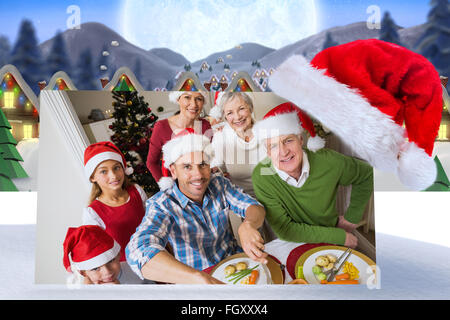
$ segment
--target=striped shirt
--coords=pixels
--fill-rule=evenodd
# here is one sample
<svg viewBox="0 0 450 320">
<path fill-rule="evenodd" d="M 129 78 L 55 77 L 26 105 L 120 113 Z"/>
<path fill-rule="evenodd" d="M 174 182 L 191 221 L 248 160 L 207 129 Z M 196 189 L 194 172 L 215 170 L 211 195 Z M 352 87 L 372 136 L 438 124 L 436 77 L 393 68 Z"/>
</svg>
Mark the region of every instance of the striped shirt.
<svg viewBox="0 0 450 320">
<path fill-rule="evenodd" d="M 250 205 L 261 205 L 258 201 L 244 193 L 242 189 L 234 185 L 221 175 L 213 175 L 204 196 L 202 204 L 196 203 L 185 196 L 179 189 L 176 184 L 168 190 L 159 192 L 149 199 L 146 204 L 146 213 L 140 225 L 132 236 L 126 248 L 127 261 L 133 270 L 142 278 L 141 268 L 154 256 L 159 252 L 164 250 L 168 242 L 173 249 L 175 258 L 179 261 L 198 270 L 202 270 L 216 264 L 228 256 L 242 251 L 234 237 L 228 219 L 229 210 L 245 218 L 245 212 Z"/>
</svg>

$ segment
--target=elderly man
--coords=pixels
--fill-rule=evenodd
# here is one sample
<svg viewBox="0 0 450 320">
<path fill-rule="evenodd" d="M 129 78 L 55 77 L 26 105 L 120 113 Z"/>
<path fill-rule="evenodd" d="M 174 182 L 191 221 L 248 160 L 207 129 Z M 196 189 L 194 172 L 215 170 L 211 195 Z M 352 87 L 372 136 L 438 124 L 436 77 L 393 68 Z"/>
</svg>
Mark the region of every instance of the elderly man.
<svg viewBox="0 0 450 320">
<path fill-rule="evenodd" d="M 373 170 L 367 163 L 338 153 L 329 149 L 321 149 L 314 152 L 307 149 L 303 150 L 302 126 L 307 122 L 311 123 L 308 129 L 314 137 L 313 127 L 311 121 L 298 107 L 290 103 L 284 103 L 269 112 L 262 121 L 256 124 L 256 131 L 258 136 L 266 145 L 268 158 L 257 165 L 252 173 L 252 179 L 257 199 L 265 206 L 268 222 L 277 236 L 283 240 L 295 242 L 318 243 L 324 242 L 351 247 L 357 247 L 357 239 L 352 233 L 362 216 L 367 203 L 373 191 Z M 350 204 L 344 216 L 339 216 L 336 207 L 336 193 L 339 185 L 352 186 Z"/>
<path fill-rule="evenodd" d="M 263 240 L 257 229 L 262 225 L 265 215 L 265 210 L 256 200 L 247 195 L 239 188 L 231 184 L 229 180 L 219 175 L 212 176 L 209 163 L 213 152 L 208 137 L 191 132 L 185 131 L 165 144 L 163 148 L 164 164 L 170 171 L 175 183 L 171 188 L 161 191 L 148 200 L 146 206 L 146 214 L 141 224 L 131 238 L 126 250 L 127 261 L 134 271 L 142 278 L 169 283 L 193 283 L 216 284 L 221 282 L 202 270 L 214 265 L 230 255 L 244 251 L 251 259 L 263 263 L 267 263 Z M 242 249 L 237 244 L 228 221 L 228 213 L 231 210 L 245 219 L 238 231 Z M 173 255 L 165 250 L 167 243 L 173 248 Z"/>
</svg>

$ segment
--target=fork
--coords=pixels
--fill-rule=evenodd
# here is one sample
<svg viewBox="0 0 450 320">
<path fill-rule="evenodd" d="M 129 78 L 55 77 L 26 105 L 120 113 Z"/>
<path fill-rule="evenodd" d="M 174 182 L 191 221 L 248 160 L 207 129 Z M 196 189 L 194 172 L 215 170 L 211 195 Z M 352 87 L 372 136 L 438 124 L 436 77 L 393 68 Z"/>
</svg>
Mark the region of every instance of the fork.
<svg viewBox="0 0 450 320">
<path fill-rule="evenodd" d="M 334 262 L 334 267 L 329 270 L 328 270 L 324 272 L 323 273 L 328 276 L 328 275 L 336 269 L 335 267 L 346 254 L 348 252 L 352 249 L 348 248 L 347 249 L 344 253 L 340 255 L 338 259 Z"/>
</svg>

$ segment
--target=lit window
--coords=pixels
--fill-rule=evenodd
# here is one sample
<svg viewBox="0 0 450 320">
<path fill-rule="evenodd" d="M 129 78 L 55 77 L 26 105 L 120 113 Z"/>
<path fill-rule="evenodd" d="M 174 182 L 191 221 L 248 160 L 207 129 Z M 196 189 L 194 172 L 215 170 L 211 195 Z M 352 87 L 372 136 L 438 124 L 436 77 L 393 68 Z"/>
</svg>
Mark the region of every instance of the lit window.
<svg viewBox="0 0 450 320">
<path fill-rule="evenodd" d="M 438 139 L 441 140 L 448 140 L 447 135 L 447 124 L 442 124 L 439 129 L 438 135 Z"/>
<path fill-rule="evenodd" d="M 14 92 L 5 92 L 4 95 L 4 108 L 14 108 Z"/>
<path fill-rule="evenodd" d="M 23 130 L 24 136 L 23 134 L 24 139 L 27 139 L 32 138 L 32 125 L 23 125 Z"/>
</svg>

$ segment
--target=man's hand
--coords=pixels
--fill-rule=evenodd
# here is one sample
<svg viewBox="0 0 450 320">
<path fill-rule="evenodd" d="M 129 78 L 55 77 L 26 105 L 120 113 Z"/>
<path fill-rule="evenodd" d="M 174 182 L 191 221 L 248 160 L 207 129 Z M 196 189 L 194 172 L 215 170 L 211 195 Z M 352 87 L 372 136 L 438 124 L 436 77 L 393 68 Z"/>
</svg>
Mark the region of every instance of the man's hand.
<svg viewBox="0 0 450 320">
<path fill-rule="evenodd" d="M 245 221 L 239 226 L 238 232 L 240 239 L 241 244 L 244 251 L 252 260 L 260 262 L 260 263 L 267 264 L 267 259 L 268 254 L 264 250 L 264 241 L 259 232 L 249 221 Z"/>
<path fill-rule="evenodd" d="M 346 232 L 346 237 L 344 246 L 349 247 L 353 249 L 355 249 L 358 244 L 358 239 L 353 234 Z"/>
<path fill-rule="evenodd" d="M 338 218 L 338 222 L 336 226 L 337 227 L 343 229 L 347 232 L 349 233 L 353 232 L 356 228 L 357 225 L 350 222 L 346 220 L 343 216 L 339 216 Z"/>
</svg>

